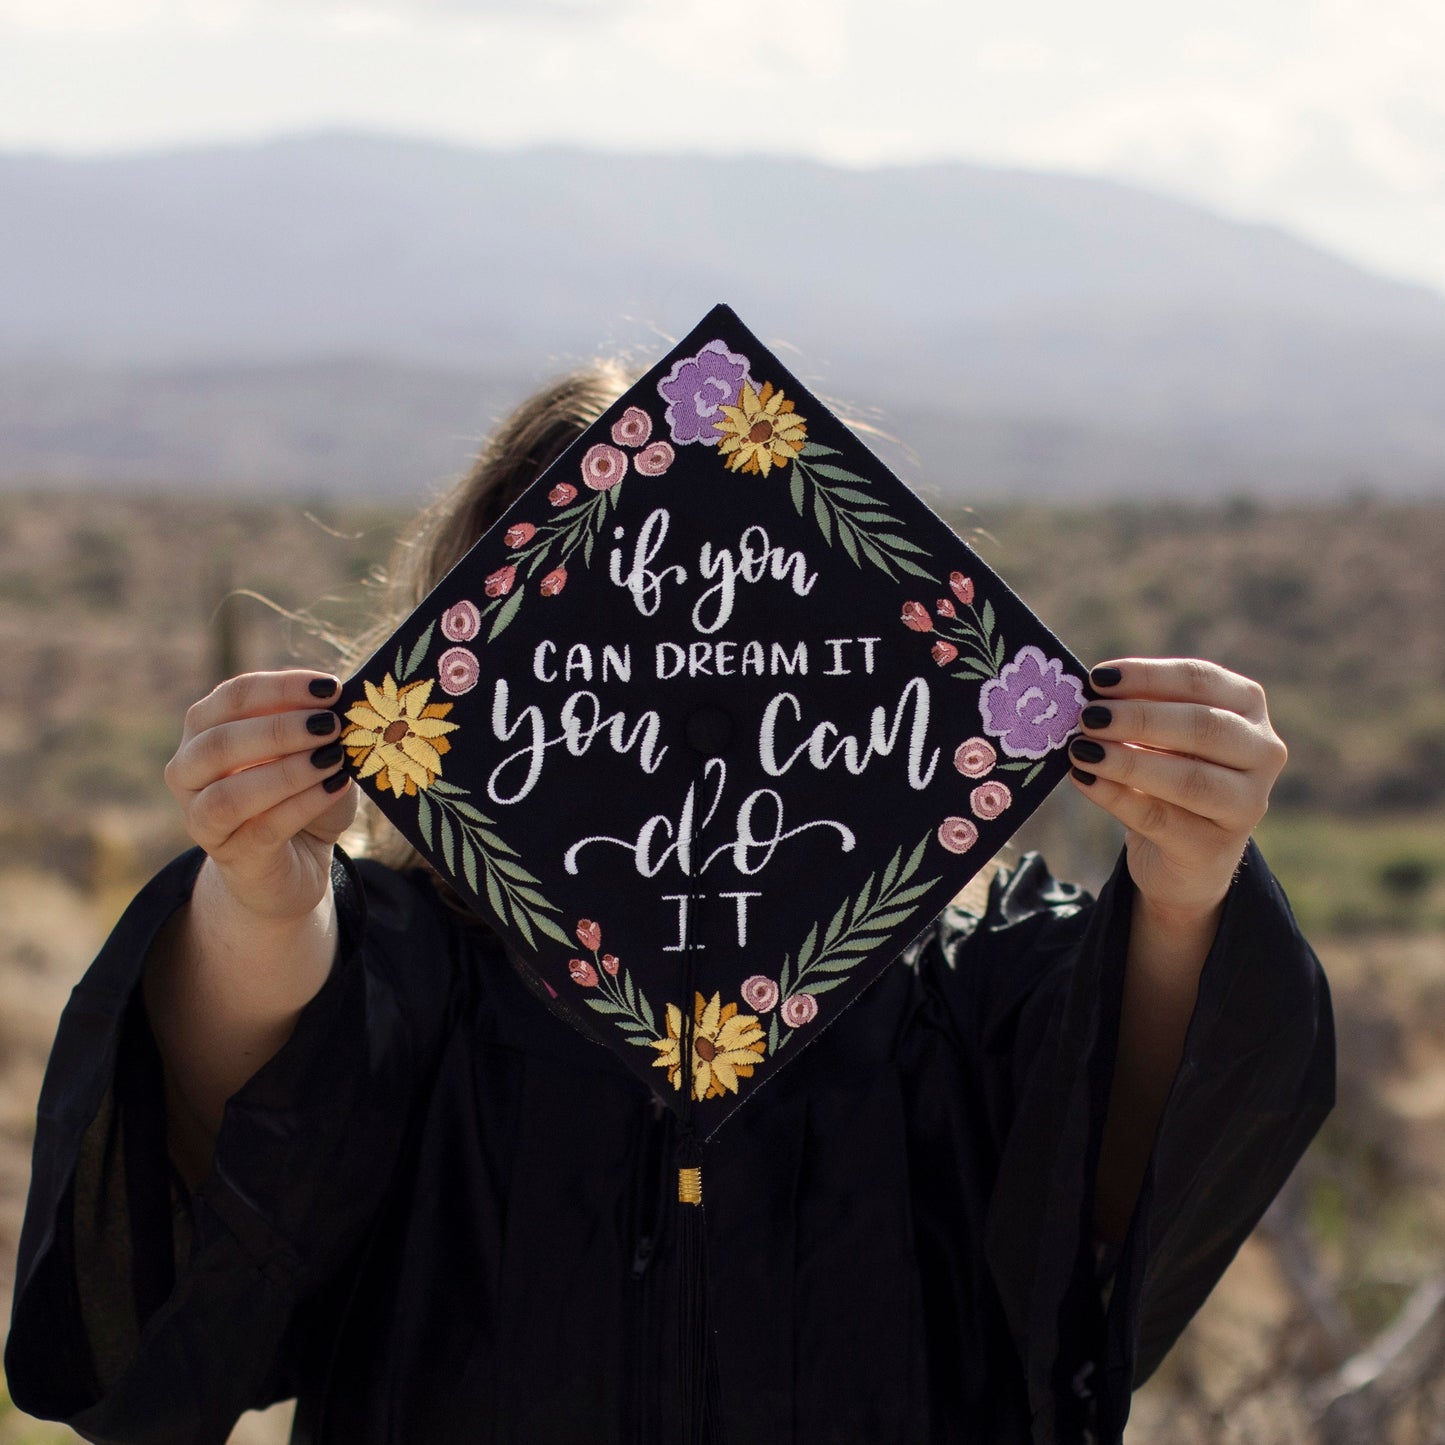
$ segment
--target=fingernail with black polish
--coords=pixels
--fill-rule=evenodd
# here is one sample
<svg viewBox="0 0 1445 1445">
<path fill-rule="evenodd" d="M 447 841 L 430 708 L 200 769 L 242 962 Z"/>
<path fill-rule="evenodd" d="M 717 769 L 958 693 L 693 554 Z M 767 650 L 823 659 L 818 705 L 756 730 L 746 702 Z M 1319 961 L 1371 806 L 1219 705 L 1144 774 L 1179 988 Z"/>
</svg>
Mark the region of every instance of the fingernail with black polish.
<svg viewBox="0 0 1445 1445">
<path fill-rule="evenodd" d="M 337 742 L 317 748 L 310 754 L 311 762 L 318 768 L 329 768 L 341 761 L 342 755 L 341 743 Z"/>
<path fill-rule="evenodd" d="M 1106 755 L 1104 747 L 1094 740 L 1085 738 L 1076 738 L 1070 746 L 1070 751 L 1073 756 L 1080 761 L 1088 763 L 1100 763 Z"/>
<path fill-rule="evenodd" d="M 313 679 L 309 684 L 309 691 L 314 696 L 322 699 L 332 697 L 339 688 L 339 682 L 335 677 Z"/>
<path fill-rule="evenodd" d="M 1091 786 L 1096 780 L 1096 775 L 1076 767 L 1071 767 L 1071 773 L 1072 777 L 1085 786 Z"/>
<path fill-rule="evenodd" d="M 1102 729 L 1108 727 L 1112 721 L 1112 714 L 1110 709 L 1100 704 L 1091 704 L 1082 711 L 1081 720 L 1085 726 L 1094 729 Z"/>
<path fill-rule="evenodd" d="M 318 736 L 324 736 L 335 730 L 338 720 L 335 713 L 328 711 L 314 712 L 308 716 L 306 725 L 309 732 Z"/>
<path fill-rule="evenodd" d="M 1112 687 L 1118 685 L 1122 679 L 1122 674 L 1119 668 L 1112 666 L 1101 666 L 1093 668 L 1090 675 L 1091 682 L 1098 687 Z"/>
<path fill-rule="evenodd" d="M 349 776 L 347 772 L 343 771 L 332 775 L 323 780 L 322 786 L 328 793 L 336 793 L 346 786 Z"/>
</svg>

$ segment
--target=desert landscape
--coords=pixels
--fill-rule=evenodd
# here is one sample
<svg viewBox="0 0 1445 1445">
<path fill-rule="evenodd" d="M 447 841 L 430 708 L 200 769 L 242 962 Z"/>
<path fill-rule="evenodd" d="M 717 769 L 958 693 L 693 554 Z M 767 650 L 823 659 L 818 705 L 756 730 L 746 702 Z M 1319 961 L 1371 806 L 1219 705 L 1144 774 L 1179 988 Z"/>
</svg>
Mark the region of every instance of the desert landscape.
<svg viewBox="0 0 1445 1445">
<path fill-rule="evenodd" d="M 1339 1105 L 1319 1139 L 1200 1317 L 1137 1400 L 1129 1445 L 1426 1445 L 1445 1441 L 1445 737 L 1445 504 L 1388 502 L 1364 492 L 1343 502 L 1270 505 L 1242 497 L 1196 506 L 1176 501 L 1049 506 L 991 503 L 949 517 L 1077 654 L 1090 661 L 1132 654 L 1207 655 L 1266 683 L 1274 719 L 1293 756 L 1259 837 L 1333 980 L 1340 1039 Z M 115 491 L 16 491 L 0 496 L 0 760 L 7 783 L 0 809 L 0 1289 L 8 1306 L 39 1084 L 56 1019 L 67 995 L 137 885 L 186 842 L 161 777 L 187 705 L 222 677 L 246 668 L 335 664 L 327 639 L 357 626 L 406 508 L 393 503 L 150 495 Z M 1030 824 L 1023 845 L 1042 847 L 1057 871 L 1095 885 L 1109 869 L 1119 838 L 1109 822 L 1063 788 Z M 0 1397 L 0 1445 L 36 1445 L 77 1436 L 25 1418 Z M 287 1410 L 243 1420 L 234 1441 L 260 1445 L 285 1439 Z"/>
</svg>

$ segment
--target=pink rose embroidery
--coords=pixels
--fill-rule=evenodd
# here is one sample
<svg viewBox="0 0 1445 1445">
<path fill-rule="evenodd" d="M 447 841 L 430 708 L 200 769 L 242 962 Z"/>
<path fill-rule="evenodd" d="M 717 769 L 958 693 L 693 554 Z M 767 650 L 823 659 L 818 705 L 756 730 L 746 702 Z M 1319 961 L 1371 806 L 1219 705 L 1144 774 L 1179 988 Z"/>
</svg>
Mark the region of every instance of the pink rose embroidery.
<svg viewBox="0 0 1445 1445">
<path fill-rule="evenodd" d="M 956 617 L 956 610 L 952 601 L 946 598 L 940 598 L 936 600 L 935 609 L 938 614 L 951 619 Z"/>
<path fill-rule="evenodd" d="M 516 570 L 513 565 L 507 565 L 487 575 L 484 584 L 484 590 L 487 597 L 496 598 L 503 596 L 510 592 L 515 580 Z"/>
<path fill-rule="evenodd" d="M 476 605 L 466 599 L 455 604 L 443 613 L 440 624 L 443 635 L 452 642 L 466 642 L 477 636 L 480 629 L 481 615 Z"/>
<path fill-rule="evenodd" d="M 902 606 L 901 619 L 905 626 L 919 632 L 927 632 L 933 630 L 933 622 L 926 608 L 920 603 L 916 601 L 908 601 Z"/>
<path fill-rule="evenodd" d="M 610 953 L 602 955 L 601 960 L 602 966 L 606 973 L 612 976 L 616 976 L 619 971 L 620 965 L 620 961 L 616 955 Z"/>
<path fill-rule="evenodd" d="M 452 696 L 461 696 L 474 688 L 478 680 L 480 669 L 478 659 L 470 649 L 462 646 L 455 646 L 443 652 L 438 660 L 438 680 L 443 691 Z"/>
<path fill-rule="evenodd" d="M 745 980 L 741 986 L 741 995 L 745 1002 L 758 1014 L 767 1013 L 776 1006 L 779 996 L 779 986 L 775 980 L 761 975 L 754 975 Z"/>
<path fill-rule="evenodd" d="M 933 659 L 938 666 L 945 666 L 954 661 L 958 655 L 958 650 L 955 645 L 940 638 L 933 646 L 931 650 Z"/>
<path fill-rule="evenodd" d="M 659 440 L 652 443 L 636 454 L 633 460 L 635 467 L 639 474 L 647 476 L 658 476 L 666 472 L 675 458 L 675 450 L 667 441 Z"/>
<path fill-rule="evenodd" d="M 974 778 L 985 776 L 997 763 L 997 753 L 993 746 L 986 740 L 980 737 L 974 737 L 961 744 L 956 750 L 954 756 L 954 767 L 964 776 Z"/>
<path fill-rule="evenodd" d="M 965 606 L 971 605 L 974 599 L 975 591 L 972 579 L 959 572 L 955 571 L 950 574 L 950 587 L 959 603 Z"/>
<path fill-rule="evenodd" d="M 1011 805 L 1012 795 L 1007 785 L 1000 781 L 995 780 L 982 783 L 970 793 L 970 806 L 976 817 L 985 820 L 991 820 L 997 817 Z"/>
<path fill-rule="evenodd" d="M 812 994 L 800 993 L 792 995 L 782 1003 L 780 1014 L 785 1024 L 791 1028 L 798 1028 L 812 1021 L 818 1014 L 818 1003 Z"/>
<path fill-rule="evenodd" d="M 612 440 L 620 447 L 639 448 L 647 442 L 651 434 L 652 421 L 648 413 L 636 406 L 632 406 L 627 409 L 611 429 Z"/>
<path fill-rule="evenodd" d="M 938 840 L 943 847 L 954 854 L 964 854 L 975 845 L 979 836 L 977 827 L 970 819 L 954 816 L 944 819 L 937 831 Z"/>
<path fill-rule="evenodd" d="M 572 502 L 578 494 L 577 488 L 569 483 L 558 483 L 548 492 L 548 502 L 555 507 L 563 507 Z"/>
<path fill-rule="evenodd" d="M 604 443 L 597 443 L 588 450 L 582 459 L 581 470 L 584 484 L 594 491 L 606 491 L 622 480 L 628 465 L 626 454 L 616 448 Z"/>
<path fill-rule="evenodd" d="M 522 546 L 532 539 L 537 529 L 535 525 L 529 522 L 515 523 L 504 532 L 504 541 L 509 548 L 517 548 Z"/>
<path fill-rule="evenodd" d="M 594 921 L 587 919 L 583 919 L 578 922 L 575 932 L 578 939 L 582 946 L 594 951 L 600 947 L 601 937 L 600 925 Z"/>
<path fill-rule="evenodd" d="M 583 987 L 594 987 L 598 985 L 599 979 L 597 972 L 591 963 L 579 958 L 572 958 L 568 965 L 569 973 L 574 982 Z"/>
<path fill-rule="evenodd" d="M 566 583 L 568 573 L 564 567 L 558 567 L 544 576 L 539 584 L 539 591 L 542 597 L 553 597 L 562 591 Z"/>
</svg>

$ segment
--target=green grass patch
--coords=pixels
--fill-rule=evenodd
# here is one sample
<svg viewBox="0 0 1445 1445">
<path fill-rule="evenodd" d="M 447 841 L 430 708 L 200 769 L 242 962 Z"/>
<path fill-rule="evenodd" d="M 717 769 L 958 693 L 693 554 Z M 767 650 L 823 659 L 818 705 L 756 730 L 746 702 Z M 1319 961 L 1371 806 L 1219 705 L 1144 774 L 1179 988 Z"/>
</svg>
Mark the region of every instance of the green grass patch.
<svg viewBox="0 0 1445 1445">
<path fill-rule="evenodd" d="M 1256 831 L 1257 841 L 1288 894 L 1302 927 L 1308 932 L 1350 934 L 1374 931 L 1445 930 L 1445 810 L 1422 814 L 1368 816 L 1273 810 Z"/>
</svg>

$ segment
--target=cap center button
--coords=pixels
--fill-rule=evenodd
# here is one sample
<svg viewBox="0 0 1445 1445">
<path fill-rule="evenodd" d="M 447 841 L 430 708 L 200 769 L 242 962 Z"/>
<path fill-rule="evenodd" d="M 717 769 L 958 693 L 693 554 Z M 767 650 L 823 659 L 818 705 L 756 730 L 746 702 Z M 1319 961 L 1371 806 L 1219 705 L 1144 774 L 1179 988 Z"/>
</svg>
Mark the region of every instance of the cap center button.
<svg viewBox="0 0 1445 1445">
<path fill-rule="evenodd" d="M 685 725 L 685 734 L 688 744 L 698 753 L 707 756 L 717 755 L 725 751 L 733 733 L 733 723 L 730 714 L 718 707 L 704 706 L 693 712 L 688 718 Z"/>
</svg>

